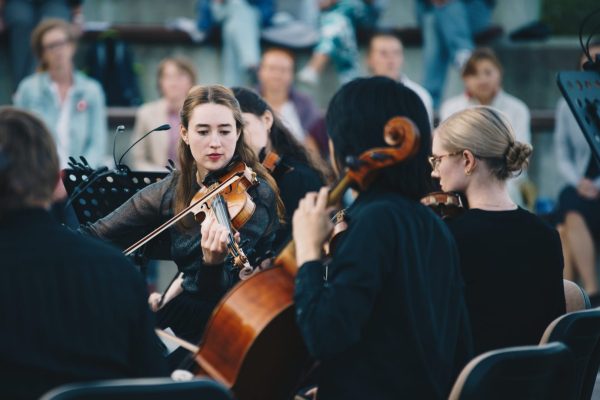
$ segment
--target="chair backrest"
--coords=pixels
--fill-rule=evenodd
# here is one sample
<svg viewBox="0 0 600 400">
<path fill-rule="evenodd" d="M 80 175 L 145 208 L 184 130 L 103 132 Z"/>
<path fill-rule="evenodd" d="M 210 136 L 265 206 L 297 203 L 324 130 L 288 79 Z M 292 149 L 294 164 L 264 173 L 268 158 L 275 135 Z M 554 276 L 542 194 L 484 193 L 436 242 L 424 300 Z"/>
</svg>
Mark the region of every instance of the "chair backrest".
<svg viewBox="0 0 600 400">
<path fill-rule="evenodd" d="M 98 400 L 102 399 L 111 400 L 164 400 L 168 399 L 189 400 L 207 399 L 216 400 L 233 400 L 233 396 L 224 386 L 210 379 L 195 379 L 190 381 L 176 382 L 169 378 L 143 378 L 139 379 L 108 380 L 64 385 L 54 389 L 45 394 L 40 400 Z"/>
<path fill-rule="evenodd" d="M 588 296 L 585 292 L 580 286 L 573 282 L 568 280 L 563 280 L 564 292 L 566 304 L 566 312 L 568 313 L 572 312 L 591 308 L 591 304 Z"/>
<path fill-rule="evenodd" d="M 574 356 L 576 365 L 576 391 L 578 399 L 590 399 L 600 362 L 600 309 L 592 309 L 566 314 L 554 320 L 546 329 L 540 343 L 544 344 L 557 341 L 561 342 L 568 346 Z"/>
<path fill-rule="evenodd" d="M 564 400 L 573 399 L 574 381 L 574 362 L 569 350 L 563 343 L 553 343 L 541 346 L 530 346 L 514 347 L 487 352 L 475 358 L 465 366 L 456 381 L 449 397 L 450 400 L 461 400 L 484 399 L 488 400 L 513 399 L 559 399 Z"/>
</svg>

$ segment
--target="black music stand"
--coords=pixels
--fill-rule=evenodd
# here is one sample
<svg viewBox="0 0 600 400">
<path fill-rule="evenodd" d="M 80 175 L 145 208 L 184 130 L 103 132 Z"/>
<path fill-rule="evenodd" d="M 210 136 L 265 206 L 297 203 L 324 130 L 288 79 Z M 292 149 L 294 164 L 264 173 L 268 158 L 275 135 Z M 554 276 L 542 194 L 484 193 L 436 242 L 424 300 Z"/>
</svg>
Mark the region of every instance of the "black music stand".
<svg viewBox="0 0 600 400">
<path fill-rule="evenodd" d="M 561 91 L 577 121 L 591 149 L 596 161 L 600 160 L 600 71 L 588 71 L 584 72 L 560 72 L 557 76 L 557 83 Z"/>
<path fill-rule="evenodd" d="M 160 181 L 167 176 L 169 172 L 150 172 L 132 171 L 121 165 L 118 171 L 108 171 L 98 174 L 90 169 L 65 169 L 63 175 L 63 183 L 70 197 L 73 198 L 72 205 L 80 224 L 92 223 L 112 212 L 138 191 L 153 183 Z M 149 249 L 142 248 L 134 255 L 133 262 L 141 266 L 143 273 L 149 258 L 156 259 L 164 258 L 164 249 L 161 249 L 161 242 L 158 237 Z"/>
<path fill-rule="evenodd" d="M 72 204 L 80 223 L 94 222 L 99 219 L 107 215 L 122 204 L 138 191 L 153 183 L 160 181 L 167 175 L 167 172 L 151 172 L 127 171 L 123 173 L 110 172 L 93 182 L 73 200 Z M 78 186 L 83 187 L 88 181 L 91 174 L 87 171 L 72 169 L 65 169 L 63 175 L 63 182 L 66 189 L 70 196 L 71 196 Z"/>
</svg>

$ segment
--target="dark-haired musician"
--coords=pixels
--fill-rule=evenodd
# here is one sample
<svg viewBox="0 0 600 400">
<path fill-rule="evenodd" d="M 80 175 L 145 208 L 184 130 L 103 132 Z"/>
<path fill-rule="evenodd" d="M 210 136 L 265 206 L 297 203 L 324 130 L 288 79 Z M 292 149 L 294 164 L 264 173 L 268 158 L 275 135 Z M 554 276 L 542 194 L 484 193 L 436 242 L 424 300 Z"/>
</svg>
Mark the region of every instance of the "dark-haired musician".
<svg viewBox="0 0 600 400">
<path fill-rule="evenodd" d="M 344 167 L 348 156 L 357 157 L 368 149 L 386 146 L 383 135 L 385 124 L 396 115 L 410 118 L 420 130 L 420 147 L 416 156 L 402 163 L 384 169 L 366 191 L 361 192 L 348 211 L 350 226 L 339 240 L 330 263 L 326 268 L 321 260 L 321 249 L 332 228 L 326 205 L 327 190 L 309 194 L 301 201 L 293 219 L 293 233 L 299 270 L 296 282 L 297 321 L 309 350 L 321 362 L 318 398 L 323 400 L 358 398 L 388 399 L 409 398 L 445 399 L 456 376 L 471 354 L 470 332 L 455 244 L 445 224 L 417 201 L 426 193 L 429 172 L 426 159 L 430 146 L 430 130 L 426 110 L 415 92 L 388 78 L 377 77 L 352 81 L 340 89 L 329 104 L 327 124 L 338 166 Z"/>
</svg>

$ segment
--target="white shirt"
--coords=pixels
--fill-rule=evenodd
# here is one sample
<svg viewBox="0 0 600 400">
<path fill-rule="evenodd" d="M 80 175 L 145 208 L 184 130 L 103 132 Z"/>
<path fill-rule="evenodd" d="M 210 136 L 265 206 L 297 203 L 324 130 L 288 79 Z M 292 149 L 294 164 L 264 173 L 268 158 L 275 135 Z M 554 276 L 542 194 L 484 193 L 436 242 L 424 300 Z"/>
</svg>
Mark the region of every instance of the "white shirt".
<svg viewBox="0 0 600 400">
<path fill-rule="evenodd" d="M 411 80 L 404 74 L 400 78 L 400 82 L 410 89 L 414 91 L 419 97 L 423 103 L 425 107 L 429 117 L 430 126 L 433 127 L 433 119 L 434 115 L 433 106 L 433 101 L 431 96 L 427 90 L 423 87 L 417 83 Z"/>
<path fill-rule="evenodd" d="M 72 101 L 72 87 L 69 88 L 66 94 L 65 99 L 61 104 L 58 84 L 54 82 L 51 83 L 51 88 L 53 92 L 57 106 L 60 111 L 57 122 L 55 127 L 55 131 L 57 135 L 57 148 L 60 164 L 60 168 L 63 169 L 68 167 L 68 163 L 70 139 L 69 134 L 70 130 L 71 110 L 73 108 Z"/>
<path fill-rule="evenodd" d="M 491 102 L 490 106 L 503 112 L 512 126 L 517 140 L 521 142 L 531 144 L 530 116 L 530 112 L 526 104 L 522 101 L 502 90 L 500 90 Z M 440 122 L 446 119 L 453 114 L 468 108 L 481 105 L 477 100 L 464 94 L 446 100 L 442 105 L 440 111 Z"/>
<path fill-rule="evenodd" d="M 297 140 L 302 143 L 304 142 L 306 134 L 303 128 L 298 114 L 293 102 L 288 100 L 281 108 L 280 112 L 280 116 L 283 122 Z"/>
</svg>

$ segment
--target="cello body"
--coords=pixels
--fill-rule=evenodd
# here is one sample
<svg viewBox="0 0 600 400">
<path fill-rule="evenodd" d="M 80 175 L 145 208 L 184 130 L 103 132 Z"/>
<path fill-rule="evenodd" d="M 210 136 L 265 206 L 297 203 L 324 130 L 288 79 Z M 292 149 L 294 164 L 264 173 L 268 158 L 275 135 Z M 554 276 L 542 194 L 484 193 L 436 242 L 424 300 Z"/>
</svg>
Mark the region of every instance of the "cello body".
<svg viewBox="0 0 600 400">
<path fill-rule="evenodd" d="M 303 371 L 309 363 L 308 353 L 295 321 L 295 311 L 293 302 L 294 280 L 283 268 L 275 267 L 260 272 L 235 286 L 221 301 L 214 311 L 195 358 L 198 368 L 197 374 L 206 375 L 219 381 L 231 389 L 239 400 L 274 400 L 291 398 Z"/>
</svg>

